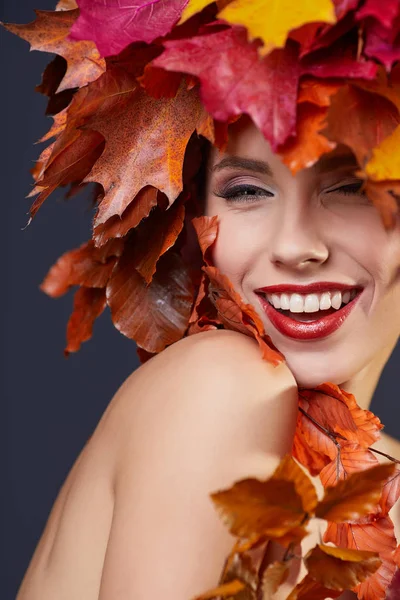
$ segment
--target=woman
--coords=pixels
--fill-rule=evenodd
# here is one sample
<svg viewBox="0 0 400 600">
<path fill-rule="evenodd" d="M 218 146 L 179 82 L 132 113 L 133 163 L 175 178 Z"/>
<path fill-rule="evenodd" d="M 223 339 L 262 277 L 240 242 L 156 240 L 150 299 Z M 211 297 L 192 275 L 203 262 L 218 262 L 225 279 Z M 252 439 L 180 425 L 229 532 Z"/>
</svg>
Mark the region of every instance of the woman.
<svg viewBox="0 0 400 600">
<path fill-rule="evenodd" d="M 260 358 L 258 344 L 239 327 L 214 328 L 210 314 L 191 333 L 169 345 L 161 352 L 145 347 L 144 364 L 128 378 L 109 405 L 96 430 L 78 458 L 60 492 L 18 594 L 18 600 L 70 598 L 165 598 L 188 599 L 215 586 L 234 540 L 218 518 L 208 495 L 246 477 L 268 478 L 284 455 L 291 452 L 298 414 L 298 388 L 314 388 L 326 380 L 355 395 L 361 408 L 367 409 L 383 369 L 398 340 L 400 329 L 400 221 L 397 213 L 393 228 L 386 230 L 376 206 L 365 193 L 362 179 L 354 174 L 358 158 L 344 143 L 327 146 L 310 168 L 292 171 L 272 149 L 264 130 L 242 115 L 229 125 L 227 144 L 212 149 L 207 158 L 205 187 L 199 213 L 204 217 L 218 216 L 218 235 L 204 252 L 204 260 L 229 279 L 240 298 L 259 316 L 272 349 L 282 352 L 286 360 L 273 364 Z M 57 296 L 78 280 L 71 280 L 70 257 L 59 262 L 43 287 Z M 290 576 L 279 592 L 283 599 L 306 572 L 298 557 L 291 561 Z M 57 176 L 40 178 L 51 165 L 44 156 L 36 174 L 42 202 Z M 383 434 L 374 447 L 392 456 L 400 456 L 400 442 Z M 317 524 L 301 544 L 303 555 L 319 541 L 324 530 Z M 284 551 L 278 544 L 270 543 L 268 560 L 281 559 Z M 82 132 L 88 123 L 107 138 L 103 125 L 93 120 L 74 126 Z M 396 505 L 390 514 L 400 535 L 400 513 Z M 55 290 L 55 281 L 67 262 L 68 274 Z M 95 260 L 98 269 L 120 255 Z M 104 235 L 104 221 L 98 220 L 96 236 Z M 111 289 L 107 297 L 112 309 L 116 294 Z M 152 64 L 157 68 L 163 67 L 163 55 Z M 106 198 L 100 198 L 100 215 L 107 205 Z M 62 128 L 57 143 L 62 141 L 68 129 Z M 345 591 L 342 600 L 356 596 Z M 114 194 L 115 183 L 105 189 Z M 74 254 L 75 266 L 81 256 Z"/>
</svg>

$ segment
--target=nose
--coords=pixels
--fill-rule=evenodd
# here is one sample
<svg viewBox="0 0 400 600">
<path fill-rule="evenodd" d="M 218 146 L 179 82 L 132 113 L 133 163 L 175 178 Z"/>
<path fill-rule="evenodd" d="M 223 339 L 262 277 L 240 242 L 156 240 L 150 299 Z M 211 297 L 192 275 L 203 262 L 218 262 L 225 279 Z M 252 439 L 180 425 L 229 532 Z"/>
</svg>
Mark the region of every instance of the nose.
<svg viewBox="0 0 400 600">
<path fill-rule="evenodd" d="M 329 247 L 324 235 L 326 231 L 314 209 L 308 204 L 301 206 L 297 203 L 288 203 L 277 216 L 277 221 L 275 231 L 271 241 L 271 261 L 278 267 L 287 267 L 291 269 L 303 271 L 322 264 L 329 258 Z"/>
</svg>

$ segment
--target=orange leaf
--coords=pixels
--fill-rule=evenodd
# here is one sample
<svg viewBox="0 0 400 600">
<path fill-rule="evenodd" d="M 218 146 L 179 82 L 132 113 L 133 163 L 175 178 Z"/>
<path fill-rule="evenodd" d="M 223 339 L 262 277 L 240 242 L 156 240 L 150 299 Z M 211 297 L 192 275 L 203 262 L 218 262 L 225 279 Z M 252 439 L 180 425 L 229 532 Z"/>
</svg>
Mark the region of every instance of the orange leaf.
<svg viewBox="0 0 400 600">
<path fill-rule="evenodd" d="M 103 311 L 106 305 L 106 297 L 104 288 L 92 288 L 80 287 L 75 294 L 74 303 L 74 309 L 67 326 L 67 345 L 64 352 L 67 357 L 69 353 L 78 351 L 82 342 L 89 340 L 92 336 L 93 325 L 95 320 Z"/>
<path fill-rule="evenodd" d="M 69 88 L 81 87 L 96 79 L 105 71 L 106 65 L 104 59 L 100 55 L 95 44 L 90 41 L 72 41 L 67 38 L 71 28 L 78 16 L 79 10 L 46 11 L 34 10 L 37 16 L 36 20 L 26 25 L 12 24 L 4 25 L 7 29 L 30 43 L 32 50 L 54 53 L 63 57 L 67 62 L 67 71 L 56 91 L 60 92 Z"/>
<path fill-rule="evenodd" d="M 379 461 L 371 451 L 360 447 L 358 443 L 352 442 L 341 442 L 337 450 L 334 460 L 321 470 L 319 476 L 324 487 L 335 486 L 339 481 L 348 477 L 351 473 L 363 470 L 379 464 Z"/>
<path fill-rule="evenodd" d="M 96 248 L 92 241 L 85 243 L 79 248 L 68 252 L 61 256 L 49 271 L 40 287 L 45 293 L 54 298 L 65 294 L 71 286 L 78 285 L 90 288 L 104 288 L 108 281 L 114 268 L 117 258 L 121 255 L 123 247 L 123 242 L 118 240 L 112 240 L 100 250 Z"/>
<path fill-rule="evenodd" d="M 272 475 L 273 479 L 281 479 L 294 482 L 296 491 L 301 497 L 304 512 L 310 513 L 314 511 L 318 501 L 318 497 L 314 486 L 309 478 L 290 455 L 291 454 L 286 454 L 282 459 Z"/>
<path fill-rule="evenodd" d="M 328 588 L 340 591 L 352 588 L 363 581 L 375 572 L 383 564 L 376 552 L 352 550 L 345 548 L 336 548 L 319 544 L 309 551 L 304 560 L 308 570 L 308 574 L 314 579 Z"/>
<path fill-rule="evenodd" d="M 394 104 L 382 96 L 351 85 L 345 85 L 332 97 L 327 119 L 328 124 L 324 134 L 331 140 L 348 146 L 354 153 L 360 166 L 363 167 L 371 155 L 373 149 L 395 130 L 400 121 L 398 110 Z"/>
<path fill-rule="evenodd" d="M 396 567 L 393 558 L 393 552 L 396 546 L 393 523 L 389 517 L 385 516 L 377 519 L 369 523 L 358 524 L 348 523 L 329 523 L 323 538 L 323 542 L 331 542 L 338 546 L 352 549 L 373 551 L 378 553 L 383 563 L 376 572 L 364 582 L 357 585 L 353 591 L 357 592 L 359 600 L 380 600 L 385 598 L 386 590 L 390 583 L 394 574 Z"/>
<path fill-rule="evenodd" d="M 326 489 L 323 499 L 319 503 L 315 511 L 315 517 L 322 518 L 330 521 L 341 522 L 351 520 L 355 520 L 373 511 L 381 496 L 384 482 L 393 475 L 395 468 L 394 463 L 383 463 L 359 472 L 355 472 L 349 475 L 347 479 L 340 481 L 333 487 Z"/>
<path fill-rule="evenodd" d="M 242 597 L 244 600 L 244 596 L 240 596 L 237 594 L 245 589 L 245 584 L 240 581 L 236 579 L 226 583 L 220 585 L 205 593 L 195 597 L 193 600 L 210 600 L 214 599 L 218 596 L 220 597 L 229 599 L 234 597 L 238 600 Z M 246 597 L 250 600 L 249 596 Z"/>
<path fill-rule="evenodd" d="M 296 137 L 288 140 L 278 151 L 283 161 L 290 169 L 294 176 L 299 170 L 310 167 L 324 154 L 332 150 L 336 147 L 336 143 L 328 140 L 325 136 L 319 133 L 323 128 L 326 123 L 327 108 L 323 107 L 321 108 L 309 103 L 303 103 L 298 106 L 297 115 Z"/>
<path fill-rule="evenodd" d="M 399 213 L 399 209 L 400 203 L 399 199 L 400 195 L 400 181 L 392 181 L 388 180 L 380 181 L 373 181 L 368 179 L 365 183 L 365 191 L 367 195 L 372 201 L 379 211 L 381 215 L 384 226 L 388 229 L 395 227 L 396 223 L 396 217 Z"/>
</svg>

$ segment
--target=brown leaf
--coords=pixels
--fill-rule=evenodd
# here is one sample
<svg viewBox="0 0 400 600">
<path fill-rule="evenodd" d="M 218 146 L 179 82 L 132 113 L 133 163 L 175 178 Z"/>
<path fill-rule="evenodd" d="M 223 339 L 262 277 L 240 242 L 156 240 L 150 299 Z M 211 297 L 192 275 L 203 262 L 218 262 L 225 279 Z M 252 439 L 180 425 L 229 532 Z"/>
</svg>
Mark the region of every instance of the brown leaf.
<svg viewBox="0 0 400 600">
<path fill-rule="evenodd" d="M 185 212 L 184 199 L 182 194 L 168 210 L 164 210 L 157 206 L 151 212 L 140 224 L 135 231 L 136 241 L 135 240 L 136 248 L 133 265 L 149 285 L 155 272 L 157 263 L 160 257 L 174 245 L 183 227 Z"/>
<path fill-rule="evenodd" d="M 309 575 L 314 579 L 328 588 L 340 591 L 353 588 L 374 573 L 381 566 L 382 562 L 376 552 L 353 550 L 346 548 L 336 548 L 321 544 L 316 545 L 304 558 Z"/>
<path fill-rule="evenodd" d="M 286 581 L 289 574 L 290 565 L 289 562 L 282 562 L 276 561 L 273 563 L 268 565 L 263 575 L 262 582 L 262 600 L 268 600 L 272 599 L 274 595 L 277 591 L 279 587 Z"/>
<path fill-rule="evenodd" d="M 341 522 L 351 520 L 355 520 L 365 515 L 374 510 L 381 496 L 384 483 L 388 478 L 392 476 L 395 470 L 395 463 L 383 463 L 359 472 L 351 473 L 347 479 L 340 481 L 333 487 L 326 488 L 324 497 L 319 503 L 315 510 L 315 517 L 322 518 L 330 521 Z"/>
<path fill-rule="evenodd" d="M 77 290 L 74 299 L 74 309 L 67 326 L 67 345 L 63 353 L 67 356 L 72 352 L 79 351 L 82 342 L 89 340 L 92 336 L 93 324 L 97 317 L 104 311 L 106 304 L 105 288 L 90 288 L 82 287 Z"/>
<path fill-rule="evenodd" d="M 117 215 L 111 218 L 104 223 L 94 228 L 93 236 L 96 246 L 100 247 L 106 243 L 109 239 L 123 237 L 132 229 L 137 227 L 142 219 L 148 216 L 152 208 L 157 205 L 157 199 L 160 193 L 155 187 L 147 186 L 138 192 L 134 199 L 125 210 L 120 217 Z"/>
<path fill-rule="evenodd" d="M 373 181 L 369 179 L 365 181 L 365 191 L 367 195 L 372 201 L 379 211 L 385 228 L 392 229 L 396 224 L 396 218 L 399 213 L 400 201 L 399 203 L 400 191 L 400 181 L 392 181 L 388 180 L 380 181 Z"/>
<path fill-rule="evenodd" d="M 195 597 L 193 600 L 211 600 L 217 597 L 227 598 L 227 600 L 243 598 L 243 600 L 255 600 L 255 597 L 251 598 L 247 595 L 245 596 L 241 595 L 243 594 L 237 595 L 245 589 L 245 584 L 240 581 L 236 579 L 226 583 L 222 584 L 205 593 Z"/>
<path fill-rule="evenodd" d="M 30 43 L 31 49 L 58 54 L 67 60 L 67 71 L 56 91 L 60 92 L 69 88 L 81 87 L 98 78 L 105 70 L 105 61 L 100 56 L 95 44 L 90 41 L 81 41 L 77 42 L 69 40 L 68 36 L 71 28 L 78 16 L 79 10 L 44 11 L 34 10 L 37 16 L 36 20 L 26 25 L 12 24 L 5 24 L 6 28 Z"/>
<path fill-rule="evenodd" d="M 193 301 L 193 287 L 187 266 L 183 262 L 179 255 L 170 251 L 160 258 L 155 274 L 149 286 L 133 266 L 135 256 L 133 244 L 128 244 L 127 248 L 119 262 L 107 286 L 107 301 L 111 310 L 113 323 L 118 330 L 130 339 L 134 339 L 139 346 L 150 353 L 158 353 L 167 346 L 182 338 L 187 328 Z"/>
<path fill-rule="evenodd" d="M 340 597 L 341 591 L 333 590 L 327 588 L 313 579 L 307 574 L 300 583 L 299 582 L 289 595 L 286 600 L 324 600 L 329 597 L 332 598 Z"/>
</svg>

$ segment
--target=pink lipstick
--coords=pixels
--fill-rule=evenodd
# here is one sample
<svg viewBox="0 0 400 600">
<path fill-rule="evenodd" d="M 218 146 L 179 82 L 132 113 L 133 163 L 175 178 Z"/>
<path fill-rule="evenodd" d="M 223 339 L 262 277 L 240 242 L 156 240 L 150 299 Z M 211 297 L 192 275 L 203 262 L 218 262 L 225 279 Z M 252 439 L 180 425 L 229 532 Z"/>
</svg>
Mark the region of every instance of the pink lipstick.
<svg viewBox="0 0 400 600">
<path fill-rule="evenodd" d="M 262 307 L 270 321 L 279 332 L 288 337 L 300 340 L 311 340 L 325 337 L 336 331 L 344 322 L 348 317 L 356 305 L 362 293 L 357 293 L 353 300 L 333 312 L 313 321 L 298 321 L 280 312 L 269 303 L 266 297 L 257 293 Z M 268 293 L 272 293 L 272 286 L 268 288 Z M 279 286 L 280 290 L 285 286 Z M 297 294 L 299 287 L 297 286 Z"/>
</svg>

